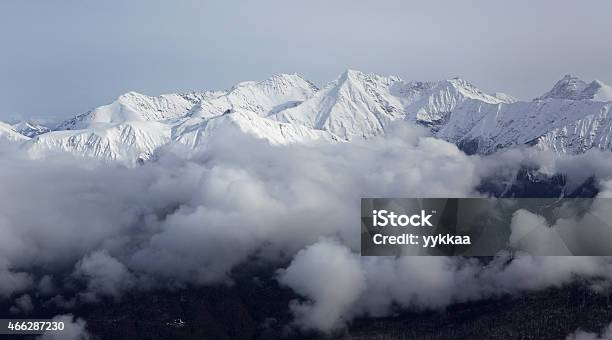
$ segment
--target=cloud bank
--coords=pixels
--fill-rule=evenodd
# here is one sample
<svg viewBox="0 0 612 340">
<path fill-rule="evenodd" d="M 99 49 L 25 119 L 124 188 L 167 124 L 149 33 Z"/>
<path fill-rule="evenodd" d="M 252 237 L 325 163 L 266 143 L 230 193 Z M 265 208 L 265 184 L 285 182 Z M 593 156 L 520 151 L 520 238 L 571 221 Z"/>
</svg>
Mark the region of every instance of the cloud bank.
<svg viewBox="0 0 612 340">
<path fill-rule="evenodd" d="M 287 307 L 294 313 L 296 326 L 332 332 L 359 315 L 387 316 L 398 308 L 423 309 L 442 308 L 452 303 L 568 283 L 577 275 L 608 278 L 612 272 L 606 258 L 518 258 L 509 263 L 502 259 L 486 265 L 473 259 L 435 258 L 361 258 L 357 256 L 360 240 L 359 197 L 465 197 L 481 195 L 474 190 L 483 178 L 493 176 L 510 177 L 521 166 L 534 164 L 544 172 L 566 172 L 570 178 L 612 178 L 612 162 L 595 153 L 579 156 L 584 167 L 575 167 L 575 159 L 561 159 L 528 150 L 513 150 L 486 157 L 465 155 L 453 145 L 427 136 L 422 129 L 401 125 L 388 137 L 353 143 L 274 146 L 231 129 L 216 134 L 206 149 L 191 154 L 168 146 L 156 161 L 132 168 L 58 155 L 44 160 L 30 160 L 14 150 L 0 149 L 0 295 L 1 299 L 11 299 L 18 313 L 31 311 L 24 294 L 30 294 L 32 309 L 43 299 L 66 307 L 105 300 L 118 301 L 124 293 L 136 289 L 231 283 L 233 267 L 251 261 L 262 261 L 284 267 L 277 280 L 303 298 Z M 609 183 L 601 181 L 604 194 Z"/>
<path fill-rule="evenodd" d="M 305 302 L 294 302 L 291 307 L 295 317 L 295 325 L 303 329 L 316 329 L 328 332 L 344 327 L 347 321 L 359 316 L 387 316 L 403 310 L 439 310 L 454 303 L 471 301 L 521 292 L 561 286 L 570 283 L 577 277 L 608 281 L 612 279 L 612 259 L 605 257 L 542 257 L 522 256 L 509 261 L 509 257 L 501 256 L 487 264 L 475 259 L 447 257 L 360 257 L 336 241 L 322 240 L 300 252 L 286 270 L 280 272 L 279 281 L 288 286 L 305 298 Z"/>
</svg>

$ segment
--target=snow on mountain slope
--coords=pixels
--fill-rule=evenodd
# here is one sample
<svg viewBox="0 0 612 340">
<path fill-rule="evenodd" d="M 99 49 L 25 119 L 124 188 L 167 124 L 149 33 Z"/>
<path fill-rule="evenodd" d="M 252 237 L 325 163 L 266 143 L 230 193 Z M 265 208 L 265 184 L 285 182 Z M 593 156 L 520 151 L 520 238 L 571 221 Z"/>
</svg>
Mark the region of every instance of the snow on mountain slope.
<svg viewBox="0 0 612 340">
<path fill-rule="evenodd" d="M 263 81 L 257 82 L 253 81 L 243 82 L 234 86 L 228 91 L 211 98 L 207 98 L 194 107 L 186 116 L 173 122 L 172 139 L 195 148 L 202 146 L 217 132 L 226 127 L 237 128 L 241 131 L 265 139 L 274 144 L 285 144 L 321 140 L 337 140 L 335 136 L 329 132 L 313 129 L 295 124 L 288 124 L 269 119 L 275 112 L 299 105 L 305 100 L 313 96 L 318 90 L 313 84 L 296 74 L 277 74 Z"/>
<path fill-rule="evenodd" d="M 366 138 L 384 133 L 390 123 L 401 118 L 435 128 L 446 120 L 455 107 L 465 101 L 481 102 L 495 104 L 509 102 L 508 98 L 498 98 L 484 93 L 466 81 L 458 78 L 439 82 L 404 82 L 398 77 L 387 77 L 348 70 L 337 79 L 299 106 L 281 111 L 275 114 L 275 119 L 289 123 L 298 124 L 328 131 L 346 140 L 357 138 Z"/>
<path fill-rule="evenodd" d="M 312 96 L 318 90 L 314 85 L 296 74 L 278 74 L 260 82 L 248 81 L 237 84 L 228 91 L 213 91 L 176 94 L 166 94 L 154 97 L 134 92 L 125 93 L 108 105 L 104 105 L 65 121 L 57 126 L 54 130 L 76 130 L 88 128 L 101 123 L 112 124 L 130 121 L 163 121 L 181 118 L 187 115 L 207 118 L 220 115 L 229 110 L 247 110 L 263 115 L 295 105 Z"/>
<path fill-rule="evenodd" d="M 327 131 L 343 139 L 366 138 L 384 133 L 390 123 L 396 120 L 405 120 L 429 127 L 435 136 L 457 144 L 469 153 L 490 153 L 502 148 L 525 144 L 538 144 L 540 148 L 573 153 L 583 152 L 592 147 L 610 148 L 608 140 L 612 139 L 610 131 L 605 129 L 611 124 L 608 120 L 610 87 L 598 81 L 587 83 L 575 77 L 567 76 L 557 82 L 551 91 L 531 102 L 522 102 L 504 94 L 488 95 L 468 82 L 459 78 L 436 82 L 405 82 L 397 77 L 386 77 L 349 70 L 301 105 L 281 111 L 274 116 L 277 120 Z"/>
<path fill-rule="evenodd" d="M 84 114 L 79 115 L 60 124 L 55 130 L 77 130 L 87 128 L 100 123 L 113 124 L 128 121 L 161 121 L 184 116 L 188 112 L 198 103 L 204 99 L 214 97 L 216 93 L 206 92 L 200 93 L 196 92 L 184 94 L 167 94 L 153 97 L 133 92 L 128 92 L 118 97 L 115 101 L 110 104 L 98 107 Z"/>
<path fill-rule="evenodd" d="M 607 85 L 597 81 L 589 84 L 575 77 L 565 76 L 547 93 L 531 102 L 517 102 L 493 105 L 483 104 L 476 107 L 459 106 L 455 109 L 451 118 L 445 126 L 436 133 L 437 137 L 456 143 L 469 153 L 490 153 L 502 148 L 523 144 L 536 145 L 540 148 L 566 153 L 581 153 L 593 147 L 610 149 L 612 145 L 608 141 L 612 136 L 609 127 L 611 123 L 608 116 L 612 103 L 594 99 L 605 94 Z"/>
<path fill-rule="evenodd" d="M 218 124 L 233 125 L 243 131 L 276 143 L 304 142 L 321 138 L 332 139 L 329 133 L 281 123 L 263 117 L 274 111 L 298 104 L 315 93 L 316 87 L 298 75 L 279 74 L 260 82 L 242 82 L 226 92 L 221 91 L 184 94 L 170 94 L 152 97 L 132 92 L 124 94 L 111 104 L 100 107 L 62 123 L 55 131 L 38 136 L 26 145 L 31 155 L 38 157 L 50 152 L 64 151 L 83 156 L 122 161 L 147 158 L 159 147 L 175 140 L 194 147 L 204 143 L 199 142 L 208 139 Z M 234 112 L 227 117 L 229 111 Z"/>
<path fill-rule="evenodd" d="M 557 99 L 548 99 L 531 102 L 522 102 L 492 105 L 484 104 L 474 107 L 459 107 L 453 112 L 453 116 L 446 125 L 435 136 L 457 144 L 467 152 L 484 154 L 491 153 L 499 149 L 524 144 L 538 144 L 538 138 L 556 129 L 567 131 L 565 137 L 572 138 L 569 134 L 576 133 L 580 139 L 591 133 L 583 129 L 579 131 L 567 127 L 589 116 L 606 117 L 610 107 L 607 103 L 584 100 L 577 101 Z M 566 151 L 574 153 L 585 151 L 594 145 L 586 143 L 579 149 L 565 148 Z M 565 149 L 563 147 L 550 145 L 550 149 L 557 150 Z M 592 127 L 597 129 L 596 122 Z M 548 148 L 543 144 L 540 148 Z"/>
<path fill-rule="evenodd" d="M 480 90 L 470 83 L 460 78 L 454 78 L 449 80 L 436 82 L 411 82 L 406 84 L 401 90 L 400 95 L 404 96 L 405 110 L 407 112 L 409 119 L 431 127 L 436 131 L 440 129 L 450 118 L 457 107 L 477 107 L 483 104 L 491 104 L 493 105 L 513 102 L 513 98 L 504 97 L 500 98 L 487 94 Z"/>
<path fill-rule="evenodd" d="M 500 92 L 496 92 L 495 94 L 494 92 L 494 96 L 500 100 L 505 103 L 512 103 L 520 101 L 516 98 L 508 94 Z"/>
<path fill-rule="evenodd" d="M 28 140 L 30 137 L 25 136 L 14 130 L 12 126 L 3 122 L 0 122 L 0 143 L 20 143 Z"/>
<path fill-rule="evenodd" d="M 267 140 L 273 144 L 285 144 L 310 142 L 318 140 L 329 141 L 336 141 L 340 139 L 326 131 L 311 129 L 304 126 L 279 122 L 274 120 L 261 117 L 250 111 L 243 110 L 230 112 L 204 120 L 200 120 L 200 124 L 195 124 L 191 121 L 184 125 L 180 125 L 175 128 L 174 135 L 176 141 L 194 148 L 205 146 L 210 138 L 227 128 L 237 128 L 238 130 L 256 137 Z"/>
<path fill-rule="evenodd" d="M 539 137 L 533 142 L 539 149 L 550 150 L 560 153 L 566 153 L 575 154 L 583 152 L 593 147 L 606 150 L 612 150 L 612 119 L 611 115 L 612 105 L 612 101 L 604 104 L 600 107 L 596 107 L 598 111 L 587 115 L 582 118 L 575 121 L 555 128 Z"/>
<path fill-rule="evenodd" d="M 273 118 L 282 122 L 301 125 L 320 130 L 326 130 L 346 140 L 350 140 L 354 136 L 364 137 L 379 134 L 390 121 L 402 117 L 401 106 L 398 100 L 389 94 L 389 88 L 400 78 L 386 77 L 349 70 L 305 102 L 295 107 L 286 109 L 274 114 Z"/>
<path fill-rule="evenodd" d="M 131 121 L 120 123 L 96 126 L 80 130 L 74 130 L 54 131 L 37 136 L 28 141 L 24 145 L 32 157 L 39 158 L 51 153 L 60 152 L 67 152 L 81 156 L 128 163 L 133 163 L 139 160 L 147 160 L 157 148 L 171 142 L 171 126 L 160 122 L 150 121 Z"/>
<path fill-rule="evenodd" d="M 594 80 L 591 86 L 596 89 L 594 92 L 592 99 L 596 101 L 599 101 L 608 102 L 612 101 L 612 86 L 606 84 L 598 80 Z"/>
<path fill-rule="evenodd" d="M 229 111 L 249 111 L 261 116 L 267 116 L 283 109 L 298 105 L 315 94 L 318 89 L 310 82 L 296 74 L 278 74 L 260 82 L 249 81 L 237 84 L 228 91 L 213 98 L 209 98 L 200 102 L 188 116 L 194 117 L 205 118 L 219 116 Z"/>
<path fill-rule="evenodd" d="M 38 135 L 52 131 L 48 127 L 38 124 L 33 123 L 26 121 L 22 121 L 12 125 L 13 129 L 23 135 L 31 138 Z"/>
<path fill-rule="evenodd" d="M 612 87 L 603 83 L 602 81 L 595 80 L 588 84 L 582 80 L 572 75 L 566 75 L 560 80 L 559 80 L 551 90 L 535 100 L 557 99 L 580 100 L 588 100 L 586 99 L 605 102 L 612 101 Z"/>
</svg>

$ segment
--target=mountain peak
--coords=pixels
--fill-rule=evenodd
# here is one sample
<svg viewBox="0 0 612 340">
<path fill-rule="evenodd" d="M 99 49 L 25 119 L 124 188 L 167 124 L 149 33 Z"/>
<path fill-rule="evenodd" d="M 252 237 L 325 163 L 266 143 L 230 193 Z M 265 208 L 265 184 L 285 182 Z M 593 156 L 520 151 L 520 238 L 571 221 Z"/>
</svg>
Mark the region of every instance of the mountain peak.
<svg viewBox="0 0 612 340">
<path fill-rule="evenodd" d="M 570 74 L 566 74 L 558 81 L 556 83 L 551 90 L 535 100 L 556 99 L 579 100 L 612 101 L 612 87 L 598 80 L 594 80 L 590 84 L 577 77 Z"/>
<path fill-rule="evenodd" d="M 475 88 L 475 86 L 468 81 L 460 77 L 454 77 L 446 81 L 456 87 L 464 87 Z"/>
<path fill-rule="evenodd" d="M 363 78 L 365 74 L 362 72 L 357 70 L 351 69 L 346 69 L 337 79 L 336 83 L 340 84 L 351 81 L 358 81 Z"/>
<path fill-rule="evenodd" d="M 364 85 L 369 84 L 371 85 L 376 84 L 383 84 L 387 86 L 395 82 L 401 81 L 401 78 L 394 76 L 385 76 L 374 73 L 367 73 L 362 71 L 351 69 L 347 69 L 333 82 L 327 85 L 340 86 L 347 84 L 360 84 Z"/>
<path fill-rule="evenodd" d="M 462 78 L 458 77 L 455 77 L 442 82 L 440 83 L 449 85 L 464 96 L 471 99 L 474 99 L 493 104 L 514 102 L 515 100 L 507 96 L 502 96 L 500 97 L 488 94 L 481 90 L 470 82 Z"/>
<path fill-rule="evenodd" d="M 277 73 L 268 78 L 267 81 L 289 81 L 293 82 L 298 81 L 306 81 L 304 77 L 301 75 L 297 73 Z"/>
<path fill-rule="evenodd" d="M 345 77 L 358 76 L 363 74 L 363 72 L 355 69 L 353 69 L 347 68 L 341 75 L 341 77 Z"/>
<path fill-rule="evenodd" d="M 311 82 L 307 80 L 301 75 L 297 73 L 280 73 L 273 75 L 267 79 L 259 83 L 258 84 L 275 88 L 308 88 L 313 91 L 317 91 L 318 87 Z"/>
<path fill-rule="evenodd" d="M 148 97 L 147 95 L 139 93 L 135 91 L 128 91 L 128 92 L 121 94 L 116 100 L 120 101 L 123 100 L 135 98 L 139 98 Z"/>
<path fill-rule="evenodd" d="M 250 91 L 254 89 L 258 89 L 266 92 L 271 91 L 281 93 L 287 92 L 297 88 L 304 89 L 308 92 L 314 92 L 319 89 L 311 82 L 307 80 L 298 73 L 279 73 L 273 75 L 262 81 L 246 81 L 235 84 L 226 94 L 237 93 L 245 90 Z"/>
</svg>

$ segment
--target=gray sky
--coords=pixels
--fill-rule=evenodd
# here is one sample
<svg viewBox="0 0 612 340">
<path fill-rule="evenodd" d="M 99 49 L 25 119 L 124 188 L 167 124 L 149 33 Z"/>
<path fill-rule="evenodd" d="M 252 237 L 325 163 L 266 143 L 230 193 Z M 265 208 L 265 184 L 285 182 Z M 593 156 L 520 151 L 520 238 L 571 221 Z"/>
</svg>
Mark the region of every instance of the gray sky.
<svg viewBox="0 0 612 340">
<path fill-rule="evenodd" d="M 596 78 L 612 84 L 612 1 L 508 1 L 504 2 L 480 1 L 279 1 L 101 0 L 1 0 L 0 5 L 0 120 L 19 115 L 26 117 L 68 117 L 109 102 L 122 93 L 131 90 L 151 94 L 190 90 L 224 89 L 241 80 L 259 80 L 278 72 L 298 72 L 319 85 L 332 80 L 346 68 L 386 74 L 396 74 L 407 80 L 433 80 L 462 76 L 485 90 L 506 92 L 523 99 L 531 99 L 546 91 L 564 74 L 569 73 L 591 80 Z"/>
</svg>

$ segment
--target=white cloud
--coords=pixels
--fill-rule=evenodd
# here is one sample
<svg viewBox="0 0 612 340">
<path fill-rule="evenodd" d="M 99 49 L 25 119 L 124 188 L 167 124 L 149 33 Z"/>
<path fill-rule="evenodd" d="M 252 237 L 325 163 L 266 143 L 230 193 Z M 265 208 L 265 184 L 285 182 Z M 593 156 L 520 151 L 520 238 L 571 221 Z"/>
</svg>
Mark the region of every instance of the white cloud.
<svg viewBox="0 0 612 340">
<path fill-rule="evenodd" d="M 146 288 L 154 284 L 209 284 L 231 281 L 231 269 L 253 258 L 281 266 L 291 262 L 280 281 L 308 300 L 292 305 L 297 322 L 306 328 L 333 330 L 357 315 L 389 315 L 395 306 L 410 309 L 443 308 L 452 303 L 568 283 L 576 276 L 610 278 L 612 272 L 608 258 L 520 257 L 508 263 L 504 257 L 486 266 L 475 260 L 440 257 L 362 259 L 356 255 L 360 242 L 359 197 L 462 197 L 479 195 L 473 190 L 484 176 L 509 175 L 522 164 L 538 164 L 553 172 L 563 170 L 582 179 L 594 174 L 605 180 L 612 176 L 612 161 L 602 161 L 600 153 L 590 153 L 579 159 L 586 167 L 576 167 L 567 159 L 556 159 L 522 150 L 509 151 L 488 157 L 466 156 L 451 144 L 425 136 L 419 128 L 399 127 L 394 135 L 361 143 L 273 146 L 263 141 L 229 131 L 219 135 L 200 153 L 184 157 L 168 151 L 157 160 L 134 169 L 62 157 L 42 161 L 28 160 L 13 152 L 0 153 L 0 286 L 0 297 L 7 298 L 40 287 L 43 299 L 55 294 L 54 302 L 71 307 L 77 300 L 63 292 L 66 278 L 80 281 L 84 290 L 76 293 L 81 301 L 92 301 L 104 297 L 118 299 L 126 290 Z M 322 237 L 337 240 L 317 243 Z M 332 254 L 338 261 L 329 261 Z"/>
<path fill-rule="evenodd" d="M 561 256 L 545 257 L 519 256 L 510 261 L 508 257 L 502 256 L 487 264 L 475 259 L 444 257 L 362 257 L 337 243 L 322 241 L 299 253 L 280 278 L 280 282 L 290 287 L 309 301 L 291 307 L 299 326 L 308 329 L 316 327 L 324 331 L 334 330 L 357 316 L 387 316 L 401 310 L 433 310 L 442 309 L 454 303 L 472 301 L 525 291 L 556 287 L 571 283 L 577 277 L 610 280 L 612 276 L 612 259 L 603 257 L 565 257 Z M 322 315 L 326 316 L 325 322 L 316 322 L 311 319 Z M 337 291 L 336 282 L 342 287 L 341 292 Z M 333 297 L 338 297 L 341 301 L 335 301 Z"/>
<path fill-rule="evenodd" d="M 296 318 L 295 322 L 303 328 L 322 330 L 328 332 L 336 329 L 341 326 L 347 311 L 351 309 L 365 288 L 365 277 L 359 262 L 350 250 L 331 240 L 323 240 L 297 253 L 290 266 L 285 270 L 280 272 L 279 281 L 283 284 L 289 286 L 299 294 L 310 299 L 304 302 L 293 301 L 290 307 Z"/>
</svg>

